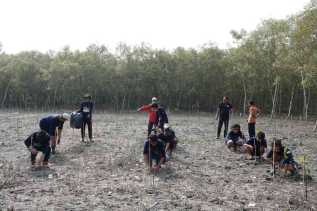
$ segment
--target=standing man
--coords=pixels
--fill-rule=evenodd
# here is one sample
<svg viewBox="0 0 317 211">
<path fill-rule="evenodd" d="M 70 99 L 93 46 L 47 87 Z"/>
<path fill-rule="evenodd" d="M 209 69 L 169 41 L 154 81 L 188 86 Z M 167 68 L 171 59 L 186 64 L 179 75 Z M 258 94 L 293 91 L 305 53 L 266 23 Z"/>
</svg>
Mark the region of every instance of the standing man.
<svg viewBox="0 0 317 211">
<path fill-rule="evenodd" d="M 85 134 L 86 124 L 88 127 L 88 134 L 90 142 L 93 142 L 92 135 L 92 112 L 94 108 L 94 102 L 93 104 L 91 95 L 87 94 L 84 96 L 84 100 L 81 104 L 80 107 L 80 111 L 83 115 L 83 121 L 81 129 L 81 132 L 82 142 L 85 142 Z"/>
<path fill-rule="evenodd" d="M 144 105 L 140 107 L 137 111 L 140 112 L 147 112 L 148 114 L 148 137 L 151 133 L 153 128 L 155 128 L 157 125 L 157 115 L 158 107 L 157 100 L 156 98 L 152 98 L 152 103 L 148 105 Z"/>
<path fill-rule="evenodd" d="M 249 139 L 255 138 L 256 136 L 256 131 L 255 127 L 257 116 L 259 115 L 260 111 L 256 105 L 254 101 L 250 101 L 249 104 L 249 115 L 247 120 L 248 124 L 248 127 Z"/>
<path fill-rule="evenodd" d="M 224 125 L 224 138 L 226 138 L 228 130 L 230 115 L 230 114 L 232 111 L 232 106 L 229 102 L 229 98 L 226 96 L 224 96 L 223 99 L 222 103 L 219 104 L 217 111 L 216 120 L 218 120 L 218 126 L 217 135 L 217 139 L 221 138 L 220 137 L 221 130 L 222 128 L 223 123 Z"/>
<path fill-rule="evenodd" d="M 57 153 L 56 152 L 56 143 L 59 144 L 61 140 L 61 136 L 64 122 L 70 119 L 70 115 L 66 113 L 64 113 L 60 115 L 52 115 L 41 119 L 39 125 L 41 130 L 45 131 L 50 137 L 50 145 L 52 153 L 53 154 Z"/>
</svg>

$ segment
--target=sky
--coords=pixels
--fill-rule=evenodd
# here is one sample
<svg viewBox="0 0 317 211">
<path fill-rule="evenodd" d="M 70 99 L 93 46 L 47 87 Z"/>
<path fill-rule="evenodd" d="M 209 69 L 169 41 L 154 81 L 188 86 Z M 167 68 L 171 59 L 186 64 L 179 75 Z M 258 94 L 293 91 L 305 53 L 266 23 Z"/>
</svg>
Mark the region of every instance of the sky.
<svg viewBox="0 0 317 211">
<path fill-rule="evenodd" d="M 15 53 L 27 50 L 37 50 L 43 52 L 50 50 L 59 50 L 68 45 L 73 49 L 83 50 L 90 44 L 103 44 L 111 50 L 121 42 L 131 45 L 137 45 L 143 42 L 150 44 L 154 48 L 171 50 L 179 46 L 187 48 L 197 48 L 207 43 L 213 43 L 221 48 L 228 48 L 233 42 L 229 31 L 233 29 L 238 30 L 243 28 L 250 32 L 263 20 L 270 18 L 280 19 L 301 11 L 310 0 L 0 0 L 0 43 L 2 43 L 2 50 L 8 53 Z"/>
</svg>

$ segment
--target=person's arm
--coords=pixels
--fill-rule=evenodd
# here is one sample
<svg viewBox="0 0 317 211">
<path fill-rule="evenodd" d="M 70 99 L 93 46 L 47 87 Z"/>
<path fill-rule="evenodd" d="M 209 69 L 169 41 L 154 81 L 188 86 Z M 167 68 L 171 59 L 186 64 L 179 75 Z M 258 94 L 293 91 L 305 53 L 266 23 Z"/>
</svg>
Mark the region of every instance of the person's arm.
<svg viewBox="0 0 317 211">
<path fill-rule="evenodd" d="M 150 111 L 151 107 L 151 105 L 145 105 L 141 106 L 137 111 L 140 112 L 146 112 Z"/>
<path fill-rule="evenodd" d="M 25 141 L 26 142 L 24 142 L 29 151 L 33 154 L 36 154 L 37 152 L 37 151 L 33 146 L 33 144 L 34 134 L 30 135 Z"/>
<path fill-rule="evenodd" d="M 148 154 L 144 154 L 144 163 L 147 165 L 145 166 L 149 166 L 149 158 Z"/>
<path fill-rule="evenodd" d="M 57 131 L 57 143 L 59 144 L 61 140 L 62 132 L 62 128 L 58 128 Z"/>
<path fill-rule="evenodd" d="M 219 105 L 216 112 L 216 116 L 215 119 L 218 120 L 219 119 L 220 111 L 220 105 Z"/>
</svg>

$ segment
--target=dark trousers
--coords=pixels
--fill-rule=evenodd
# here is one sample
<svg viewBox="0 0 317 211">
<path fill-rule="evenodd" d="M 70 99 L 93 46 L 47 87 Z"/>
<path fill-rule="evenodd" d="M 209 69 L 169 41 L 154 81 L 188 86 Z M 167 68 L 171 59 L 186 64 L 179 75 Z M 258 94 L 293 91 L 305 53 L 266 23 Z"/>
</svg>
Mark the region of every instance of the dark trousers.
<svg viewBox="0 0 317 211">
<path fill-rule="evenodd" d="M 218 122 L 218 126 L 217 137 L 220 137 L 221 130 L 224 123 L 224 137 L 228 136 L 227 135 L 229 123 L 229 119 L 222 119 L 220 118 Z"/>
<path fill-rule="evenodd" d="M 148 137 L 150 135 L 152 131 L 156 126 L 154 123 L 149 122 L 148 125 Z"/>
<path fill-rule="evenodd" d="M 37 150 L 42 152 L 44 154 L 44 158 L 43 162 L 48 162 L 50 156 L 51 150 L 51 148 L 49 147 L 42 149 L 37 149 Z M 37 154 L 32 154 L 31 152 L 31 163 L 34 164 L 35 162 L 35 161 Z"/>
<path fill-rule="evenodd" d="M 256 136 L 255 127 L 255 123 L 248 123 L 248 130 L 250 140 L 251 138 L 255 138 Z"/>
<path fill-rule="evenodd" d="M 88 127 L 88 131 L 89 139 L 92 139 L 92 122 L 91 118 L 85 118 L 84 117 L 83 122 L 81 129 L 81 135 L 83 140 L 85 138 L 86 124 Z"/>
</svg>

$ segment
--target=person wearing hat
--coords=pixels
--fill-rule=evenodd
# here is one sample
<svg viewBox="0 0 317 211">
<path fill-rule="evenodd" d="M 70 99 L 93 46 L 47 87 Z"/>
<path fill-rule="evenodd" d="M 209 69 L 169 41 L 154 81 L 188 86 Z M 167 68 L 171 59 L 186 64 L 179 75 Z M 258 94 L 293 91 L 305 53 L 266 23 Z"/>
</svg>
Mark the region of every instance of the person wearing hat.
<svg viewBox="0 0 317 211">
<path fill-rule="evenodd" d="M 92 113 L 94 108 L 94 104 L 92 101 L 92 97 L 88 94 L 87 93 L 84 97 L 84 99 L 80 106 L 80 111 L 83 115 L 83 121 L 81 129 L 81 132 L 82 142 L 85 142 L 85 134 L 86 124 L 88 128 L 88 134 L 90 142 L 93 142 L 92 135 Z"/>
<path fill-rule="evenodd" d="M 153 134 L 151 134 L 148 139 L 144 144 L 144 148 L 143 153 L 144 157 L 144 161 L 147 167 L 151 169 L 151 171 L 156 171 L 157 173 L 161 167 L 161 166 L 165 161 L 165 155 L 164 144 L 160 141 L 159 141 L 157 136 Z M 155 164 L 153 164 L 153 161 L 155 161 Z"/>
<path fill-rule="evenodd" d="M 56 143 L 59 144 L 61 140 L 61 136 L 64 122 L 70 119 L 70 115 L 68 113 L 64 113 L 60 115 L 51 115 L 47 117 L 41 119 L 39 125 L 41 130 L 47 132 L 50 137 L 50 145 L 52 153 L 53 154 L 55 154 L 56 150 Z"/>
<path fill-rule="evenodd" d="M 165 144 L 165 148 L 166 160 L 169 160 L 171 156 L 173 151 L 176 147 L 177 143 L 177 139 L 174 131 L 173 131 L 168 123 L 165 123 L 164 126 L 164 130 L 160 133 L 158 134 L 158 138 L 164 142 Z"/>
<path fill-rule="evenodd" d="M 148 114 L 148 135 L 149 137 L 151 133 L 154 127 L 155 128 L 157 125 L 157 113 L 158 109 L 157 98 L 153 97 L 152 99 L 152 103 L 150 104 L 141 106 L 137 111 L 140 112 L 147 112 Z"/>
<path fill-rule="evenodd" d="M 43 130 L 32 133 L 24 142 L 26 146 L 29 150 L 31 154 L 31 163 L 32 167 L 47 167 L 50 155 L 51 150 L 50 147 L 50 136 L 44 131 Z"/>
</svg>

